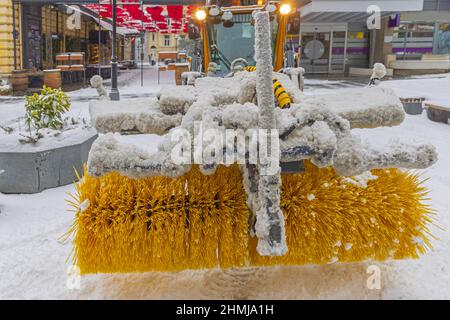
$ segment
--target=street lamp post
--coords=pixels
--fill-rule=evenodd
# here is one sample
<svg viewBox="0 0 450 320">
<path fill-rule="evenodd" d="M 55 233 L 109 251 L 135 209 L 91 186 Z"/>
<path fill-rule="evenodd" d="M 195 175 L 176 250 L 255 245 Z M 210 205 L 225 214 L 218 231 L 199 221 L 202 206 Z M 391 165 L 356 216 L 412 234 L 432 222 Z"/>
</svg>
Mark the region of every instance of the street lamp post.
<svg viewBox="0 0 450 320">
<path fill-rule="evenodd" d="M 117 16 L 116 11 L 116 0 L 112 0 L 112 17 L 113 21 L 112 32 L 112 45 L 111 68 L 111 91 L 109 95 L 110 99 L 114 101 L 120 100 L 120 94 L 118 88 L 118 80 L 117 82 L 118 74 L 118 68 L 116 52 L 116 20 Z"/>
</svg>

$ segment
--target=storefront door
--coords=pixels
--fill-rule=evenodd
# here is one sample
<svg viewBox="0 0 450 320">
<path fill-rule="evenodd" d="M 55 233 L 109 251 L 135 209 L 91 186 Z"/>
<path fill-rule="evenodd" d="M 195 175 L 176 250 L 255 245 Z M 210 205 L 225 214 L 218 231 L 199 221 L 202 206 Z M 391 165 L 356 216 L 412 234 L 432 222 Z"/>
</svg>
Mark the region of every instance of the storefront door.
<svg viewBox="0 0 450 320">
<path fill-rule="evenodd" d="M 301 42 L 302 51 L 301 60 L 301 65 L 307 73 L 328 73 L 329 67 L 330 45 L 330 32 L 306 32 L 302 33 Z"/>
<path fill-rule="evenodd" d="M 42 66 L 42 41 L 41 37 L 42 31 L 41 25 L 42 21 L 41 12 L 41 5 L 35 4 L 22 4 L 23 40 L 24 68 L 29 69 L 40 69 Z"/>
<path fill-rule="evenodd" d="M 347 31 L 331 31 L 331 47 L 330 58 L 329 73 L 345 73 L 345 67 L 347 55 L 346 56 L 347 44 Z"/>
<path fill-rule="evenodd" d="M 346 37 L 347 33 L 346 26 L 339 27 L 325 26 L 301 26 L 301 50 L 300 65 L 304 68 L 307 73 L 319 74 L 338 73 L 345 73 L 346 53 L 346 48 L 347 44 Z"/>
</svg>

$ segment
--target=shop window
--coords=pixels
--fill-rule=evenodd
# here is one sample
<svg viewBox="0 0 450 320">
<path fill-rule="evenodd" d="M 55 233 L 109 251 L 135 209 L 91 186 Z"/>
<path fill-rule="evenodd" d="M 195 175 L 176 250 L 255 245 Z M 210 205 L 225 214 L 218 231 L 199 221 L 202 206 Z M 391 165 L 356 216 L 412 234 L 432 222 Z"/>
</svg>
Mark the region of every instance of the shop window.
<svg viewBox="0 0 450 320">
<path fill-rule="evenodd" d="M 365 31 L 350 31 L 347 33 L 346 62 L 347 67 L 367 68 L 369 64 L 369 32 Z"/>
<path fill-rule="evenodd" d="M 170 35 L 164 35 L 164 46 L 169 47 L 170 45 Z"/>
<path fill-rule="evenodd" d="M 436 48 L 437 54 L 450 54 L 450 24 L 448 23 L 441 23 L 439 26 L 439 30 L 437 34 L 436 45 L 437 43 Z"/>
<path fill-rule="evenodd" d="M 359 32 L 354 32 L 350 31 L 352 32 L 348 32 L 348 39 L 357 39 L 362 40 L 366 38 L 367 36 L 367 32 L 357 31 Z"/>
<path fill-rule="evenodd" d="M 433 46 L 435 27 L 434 22 L 428 23 L 412 23 L 402 22 L 400 26 L 394 29 L 392 46 L 393 48 L 393 52 L 397 55 L 399 59 L 418 59 L 423 54 L 433 53 Z"/>
</svg>

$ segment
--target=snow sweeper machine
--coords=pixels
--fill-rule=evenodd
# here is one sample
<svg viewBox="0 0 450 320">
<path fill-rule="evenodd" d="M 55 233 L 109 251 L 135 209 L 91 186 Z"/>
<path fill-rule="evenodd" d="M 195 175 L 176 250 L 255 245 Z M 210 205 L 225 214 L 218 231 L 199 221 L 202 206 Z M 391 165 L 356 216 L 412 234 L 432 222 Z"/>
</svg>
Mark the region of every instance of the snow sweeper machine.
<svg viewBox="0 0 450 320">
<path fill-rule="evenodd" d="M 94 142 L 83 177 L 76 185 L 76 193 L 72 202 L 76 215 L 70 234 L 74 244 L 74 261 L 82 273 L 117 273 L 219 268 L 224 269 L 263 266 L 341 263 L 374 260 L 417 258 L 431 246 L 429 228 L 434 210 L 427 205 L 427 193 L 418 174 L 407 170 L 428 168 L 438 160 L 435 148 L 427 144 L 415 145 L 397 141 L 381 146 L 362 141 L 352 130 L 397 126 L 406 118 L 400 100 L 391 90 L 376 85 L 385 73 L 384 65 L 375 65 L 371 84 L 363 88 L 347 89 L 328 94 L 306 95 L 298 88 L 302 69 L 286 65 L 283 52 L 286 24 L 293 9 L 286 3 L 272 1 L 250 5 L 236 5 L 233 0 L 233 7 L 206 4 L 194 13 L 203 44 L 203 70 L 194 70 L 184 75 L 187 86 L 163 86 L 157 97 L 125 101 L 90 101 L 91 122 L 102 135 Z M 119 134 L 147 134 L 150 143 L 155 135 L 161 136 L 157 151 L 130 143 Z M 206 139 L 199 139 L 209 131 L 216 133 Z M 230 131 L 236 134 L 230 138 L 226 136 Z"/>
</svg>

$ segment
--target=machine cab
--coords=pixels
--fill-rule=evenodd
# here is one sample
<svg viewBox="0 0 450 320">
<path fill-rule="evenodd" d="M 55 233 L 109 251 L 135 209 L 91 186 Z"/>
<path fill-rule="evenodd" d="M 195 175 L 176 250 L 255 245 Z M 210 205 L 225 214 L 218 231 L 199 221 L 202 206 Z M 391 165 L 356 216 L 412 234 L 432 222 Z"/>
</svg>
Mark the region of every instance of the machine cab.
<svg viewBox="0 0 450 320">
<path fill-rule="evenodd" d="M 254 46 L 255 36 L 253 14 L 255 11 L 264 9 L 270 12 L 271 21 L 272 39 L 273 64 L 275 70 L 281 69 L 284 64 L 284 54 L 286 43 L 286 34 L 289 17 L 294 16 L 294 9 L 289 3 L 277 1 L 264 2 L 260 0 L 249 1 L 241 0 L 235 1 L 217 1 L 216 4 L 207 4 L 203 7 L 196 10 L 194 14 L 193 27 L 198 27 L 197 38 L 201 35 L 202 41 L 202 70 L 205 72 L 210 62 L 217 63 L 217 74 L 227 74 L 232 71 L 231 65 L 234 60 L 240 58 L 245 59 L 248 66 L 256 66 Z M 190 32 L 191 39 L 193 33 Z"/>
</svg>

